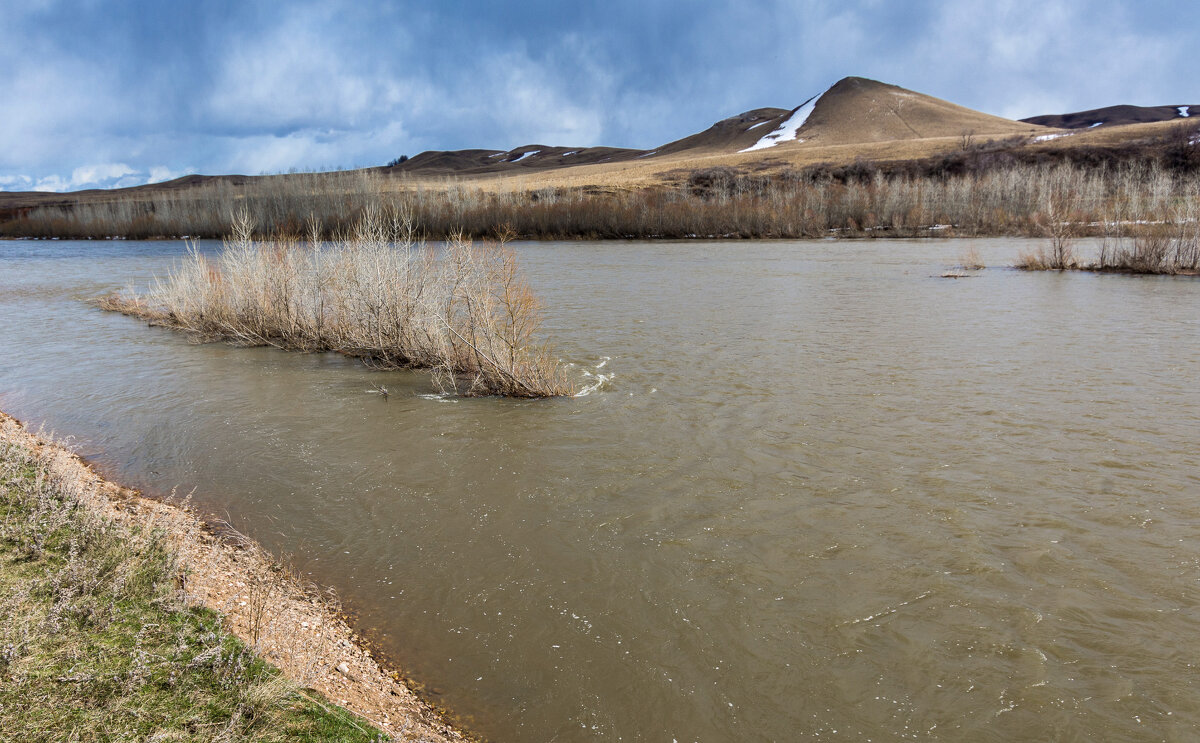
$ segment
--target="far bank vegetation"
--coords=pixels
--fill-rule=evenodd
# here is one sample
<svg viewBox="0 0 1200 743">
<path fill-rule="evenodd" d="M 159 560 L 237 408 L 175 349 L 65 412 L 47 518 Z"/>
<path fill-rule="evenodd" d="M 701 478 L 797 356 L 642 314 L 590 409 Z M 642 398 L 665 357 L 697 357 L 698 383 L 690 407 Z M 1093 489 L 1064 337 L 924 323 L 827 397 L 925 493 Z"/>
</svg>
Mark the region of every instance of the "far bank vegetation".
<svg viewBox="0 0 1200 743">
<path fill-rule="evenodd" d="M 207 256 L 193 246 L 185 260 L 143 294 L 122 293 L 99 300 L 100 306 L 193 334 L 194 338 L 302 351 L 333 351 L 363 358 L 378 368 L 428 368 L 443 391 L 467 395 L 542 397 L 573 394 L 574 390 L 560 363 L 536 340 L 540 319 L 538 302 L 518 271 L 515 253 L 501 241 L 480 243 L 458 234 L 438 246 L 425 245 L 414 238 L 411 218 L 404 211 L 367 209 L 349 232 L 326 242 L 316 221 L 310 224 L 308 239 L 287 236 L 256 240 L 252 219 L 243 211 L 233 222 L 233 231 L 218 255 Z"/>
<path fill-rule="evenodd" d="M 167 187 L 154 186 L 73 199 L 69 194 L 58 204 L 0 210 L 0 236 L 80 238 L 221 237 L 234 231 L 233 216 L 242 210 L 254 216 L 257 236 L 306 235 L 313 225 L 326 238 L 353 230 L 366 213 L 394 206 L 409 216 L 415 235 L 430 239 L 492 237 L 504 226 L 520 238 L 760 238 L 966 236 L 1043 236 L 1058 223 L 1068 223 L 1074 234 L 1123 238 L 1147 232 L 1146 225 L 1175 222 L 1200 200 L 1200 149 L 1196 124 L 1145 141 L 1107 147 L 1029 147 L 1027 141 L 971 142 L 943 155 L 913 161 L 858 161 L 761 172 L 746 167 L 718 167 L 670 172 L 662 185 L 629 190 L 592 188 L 484 189 L 450 177 L 417 180 L 383 169 L 311 174 L 218 178 Z"/>
<path fill-rule="evenodd" d="M 1200 197 L 1193 187 L 1172 194 L 1154 219 L 1106 220 L 1096 223 L 1084 221 L 1080 216 L 1080 205 L 1075 193 L 1061 191 L 1048 194 L 1038 224 L 1039 231 L 1046 239 L 1038 249 L 1021 253 L 1014 265 L 1025 270 L 1059 270 L 1070 269 L 1103 272 L 1174 275 L 1200 273 Z M 1085 236 L 1099 236 L 1099 245 L 1094 258 L 1080 254 L 1078 239 Z"/>
</svg>

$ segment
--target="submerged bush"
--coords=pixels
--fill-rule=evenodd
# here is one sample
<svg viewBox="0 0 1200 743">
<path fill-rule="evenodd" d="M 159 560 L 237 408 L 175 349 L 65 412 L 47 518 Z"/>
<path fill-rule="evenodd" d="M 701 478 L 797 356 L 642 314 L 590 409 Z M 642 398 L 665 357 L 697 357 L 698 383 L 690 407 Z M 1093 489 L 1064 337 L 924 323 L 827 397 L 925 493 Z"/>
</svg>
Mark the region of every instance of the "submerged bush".
<svg viewBox="0 0 1200 743">
<path fill-rule="evenodd" d="M 535 339 L 540 322 L 539 304 L 519 274 L 514 251 L 502 242 L 477 243 L 458 234 L 437 248 L 415 241 L 410 219 L 403 214 L 367 210 L 350 234 L 325 243 L 314 223 L 307 241 L 286 237 L 254 241 L 252 222 L 243 212 L 218 256 L 210 258 L 192 247 L 186 260 L 144 295 L 117 295 L 100 300 L 100 306 L 188 332 L 203 339 L 304 351 L 335 351 L 362 358 L 378 368 L 429 368 L 442 389 L 463 394 L 541 397 L 571 394 L 573 390 L 558 361 Z"/>
</svg>

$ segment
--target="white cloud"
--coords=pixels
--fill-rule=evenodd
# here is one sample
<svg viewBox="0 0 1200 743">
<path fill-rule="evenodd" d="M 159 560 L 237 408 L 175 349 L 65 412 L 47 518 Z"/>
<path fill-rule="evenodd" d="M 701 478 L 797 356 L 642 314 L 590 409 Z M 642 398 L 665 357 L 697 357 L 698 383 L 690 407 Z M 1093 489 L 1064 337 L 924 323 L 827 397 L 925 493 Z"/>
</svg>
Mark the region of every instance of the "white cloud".
<svg viewBox="0 0 1200 743">
<path fill-rule="evenodd" d="M 183 171 L 176 171 L 164 166 L 152 166 L 146 179 L 145 183 L 159 183 L 175 179 L 190 174 L 195 171 L 190 169 Z"/>
<path fill-rule="evenodd" d="M 75 168 L 68 178 L 58 174 L 48 174 L 35 179 L 25 175 L 0 176 L 0 186 L 8 190 L 28 190 L 48 192 L 61 192 L 85 189 L 108 188 L 122 188 L 173 179 L 183 174 L 162 166 L 152 166 L 148 172 L 137 170 L 124 163 L 99 163 Z"/>
<path fill-rule="evenodd" d="M 1013 118 L 1124 103 L 1159 105 L 1173 100 L 1175 77 L 1169 70 L 1185 61 L 1178 45 L 1171 41 L 1169 29 L 1161 29 L 1153 38 L 1135 30 L 1124 5 L 1104 2 L 1086 3 L 1070 0 L 1004 0 L 1000 2 L 978 0 L 942 5 L 912 57 L 951 60 L 954 64 L 930 66 L 925 84 L 941 88 L 940 96 L 956 98 L 955 102 Z M 970 70 L 974 85 L 967 85 L 962 71 Z"/>
<path fill-rule="evenodd" d="M 70 184 L 77 187 L 85 185 L 119 180 L 137 172 L 124 163 L 105 163 L 80 167 L 75 169 L 72 173 Z"/>
<path fill-rule="evenodd" d="M 218 127 L 242 127 L 247 129 L 344 128 L 370 125 L 384 111 L 393 111 L 401 103 L 412 110 L 428 95 L 427 88 L 416 79 L 394 75 L 365 50 L 353 47 L 348 39 L 329 34 L 333 9 L 317 7 L 294 13 L 266 34 L 249 34 L 233 40 L 217 66 L 206 110 Z"/>
<path fill-rule="evenodd" d="M 0 136 L 0 189 L 68 189 L 165 180 L 189 172 L 256 172 L 376 164 L 424 149 L 604 144 L 650 148 L 703 129 L 719 119 L 759 105 L 791 108 L 843 75 L 863 75 L 911 88 L 992 113 L 1016 117 L 1126 103 L 1188 104 L 1188 72 L 1199 10 L 1104 0 L 957 0 L 953 3 L 813 0 L 764 0 L 741 4 L 693 4 L 684 9 L 646 2 L 615 0 L 600 15 L 583 10 L 549 14 L 483 4 L 461 19 L 439 4 L 399 9 L 385 2 L 284 2 L 265 10 L 250 3 L 162 12 L 149 24 L 131 5 L 16 3 L 0 27 L 0 98 L 5 104 Z M 176 20 L 178 36 L 146 34 Z M 70 42 L 94 31 L 95 44 Z M 671 35 L 649 31 L 673 22 Z"/>
<path fill-rule="evenodd" d="M 16 191 L 29 189 L 33 185 L 33 180 L 30 176 L 22 174 L 16 174 L 14 175 L 6 175 L 0 176 L 0 190 L 5 190 Z"/>
<path fill-rule="evenodd" d="M 306 129 L 282 135 L 260 134 L 227 138 L 221 144 L 224 154 L 223 172 L 235 172 L 252 175 L 263 173 L 284 172 L 294 167 L 328 169 L 380 165 L 379 150 L 398 153 L 407 136 L 402 123 L 395 121 L 377 129 L 340 131 Z"/>
<path fill-rule="evenodd" d="M 29 190 L 43 192 L 61 192 L 70 190 L 70 183 L 57 175 L 51 175 L 39 179 L 35 185 Z"/>
</svg>

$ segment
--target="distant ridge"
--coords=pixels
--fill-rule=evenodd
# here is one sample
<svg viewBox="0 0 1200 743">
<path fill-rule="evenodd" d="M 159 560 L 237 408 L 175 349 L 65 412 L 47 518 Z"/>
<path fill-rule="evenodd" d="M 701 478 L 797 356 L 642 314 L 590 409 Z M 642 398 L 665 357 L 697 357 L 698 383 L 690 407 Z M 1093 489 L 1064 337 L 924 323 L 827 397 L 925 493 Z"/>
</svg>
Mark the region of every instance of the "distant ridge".
<svg viewBox="0 0 1200 743">
<path fill-rule="evenodd" d="M 1072 113 L 1043 115 L 1022 119 L 1026 123 L 1066 129 L 1082 129 L 1143 123 L 1150 123 L 1184 119 L 1200 115 L 1200 105 L 1178 105 L 1147 107 L 1128 105 L 1116 105 L 1107 107 Z"/>
<path fill-rule="evenodd" d="M 975 135 L 1001 136 L 1031 134 L 1031 125 L 975 111 L 937 98 L 865 78 L 847 77 L 793 109 L 767 107 L 754 109 L 720 120 L 705 130 L 648 150 L 602 147 L 570 147 L 529 144 L 509 150 L 474 149 L 424 152 L 387 170 L 391 172 L 421 174 L 501 174 L 595 164 L 623 162 L 673 156 L 749 153 L 812 143 L 822 145 L 858 144 Z"/>
<path fill-rule="evenodd" d="M 1045 147 L 1044 142 L 1055 140 L 1059 149 L 1141 135 L 1135 132 L 1088 135 L 1083 129 L 1149 122 L 1167 122 L 1200 116 L 1200 106 L 1115 106 L 1074 113 L 1032 117 L 1019 122 L 991 115 L 901 87 L 861 77 L 847 77 L 791 107 L 761 107 L 723 118 L 705 129 L 650 149 L 529 144 L 506 150 L 494 149 L 428 150 L 393 165 L 367 168 L 373 173 L 435 183 L 447 176 L 465 176 L 482 184 L 493 179 L 504 187 L 531 188 L 543 186 L 629 188 L 650 184 L 676 183 L 680 172 L 716 167 L 731 167 L 766 172 L 821 163 L 848 163 L 860 159 L 883 161 L 923 158 L 995 139 L 1012 139 L 1011 147 Z M 285 179 L 291 176 L 249 176 L 235 175 L 189 176 L 166 182 L 120 189 L 71 192 L 75 195 L 33 192 L 0 192 L 0 206 L 9 210 L 68 204 L 80 193 L 89 199 L 104 200 L 169 191 L 183 191 L 214 182 L 240 186 L 264 177 Z"/>
<path fill-rule="evenodd" d="M 652 151 L 656 154 L 669 154 L 691 150 L 727 152 L 736 151 L 752 145 L 762 136 L 774 129 L 791 114 L 791 110 L 776 108 L 758 108 L 722 120 L 714 124 L 707 130 L 666 144 Z"/>
<path fill-rule="evenodd" d="M 402 163 L 383 169 L 388 172 L 430 174 L 478 174 L 515 172 L 582 165 L 604 162 L 627 160 L 645 154 L 642 150 L 607 147 L 568 147 L 533 144 L 519 147 L 509 151 L 480 149 L 471 149 L 451 151 L 425 151 Z"/>
</svg>

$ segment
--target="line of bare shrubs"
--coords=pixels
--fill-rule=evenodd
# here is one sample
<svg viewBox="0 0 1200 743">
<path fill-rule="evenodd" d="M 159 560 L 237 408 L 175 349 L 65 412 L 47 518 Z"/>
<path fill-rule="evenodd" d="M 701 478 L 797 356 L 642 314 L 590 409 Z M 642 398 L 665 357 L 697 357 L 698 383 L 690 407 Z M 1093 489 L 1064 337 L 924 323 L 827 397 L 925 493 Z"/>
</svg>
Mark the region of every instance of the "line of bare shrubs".
<svg viewBox="0 0 1200 743">
<path fill-rule="evenodd" d="M 325 237 L 351 230 L 366 212 L 396 203 L 410 214 L 418 235 L 435 240 L 459 233 L 478 239 L 507 224 L 521 237 L 545 239 L 563 238 L 698 237 L 784 238 L 825 236 L 1044 235 L 1047 200 L 1064 198 L 1073 221 L 1084 226 L 1085 234 L 1104 234 L 1098 226 L 1110 221 L 1155 222 L 1169 220 L 1181 197 L 1200 189 L 1200 147 L 1193 145 L 1193 128 L 1141 142 L 1105 148 L 1030 148 L 1017 141 L 984 142 L 926 159 L 890 162 L 859 161 L 769 173 L 725 167 L 677 172 L 671 185 L 631 191 L 544 188 L 485 191 L 454 180 L 420 185 L 380 170 L 245 178 L 219 178 L 167 190 L 136 189 L 104 195 L 108 200 L 25 208 L 0 217 L 0 235 L 73 238 L 185 236 L 222 237 L 232 229 L 229 215 L 242 208 L 255 215 L 258 235 L 304 234 L 311 217 Z"/>
<path fill-rule="evenodd" d="M 487 193 L 454 186 L 443 191 L 407 191 L 396 196 L 410 209 L 420 230 L 433 237 L 460 229 L 471 235 L 488 235 L 497 225 L 508 224 L 522 237 L 548 239 L 558 238 L 703 237 L 784 238 L 829 236 L 1043 235 L 1047 200 L 1058 199 L 1074 221 L 1098 225 L 1111 220 L 1134 222 L 1164 219 L 1185 195 L 1200 191 L 1200 179 L 1167 171 L 1157 164 L 1132 165 L 1113 170 L 1070 166 L 1022 166 L 940 177 L 885 174 L 862 163 L 863 177 L 831 178 L 817 169 L 770 175 L 753 174 L 726 167 L 681 173 L 674 187 L 615 193 L 590 193 L 580 190 Z"/>
<path fill-rule="evenodd" d="M 219 255 L 210 258 L 192 246 L 186 259 L 143 295 L 125 293 L 101 299 L 100 306 L 193 334 L 197 338 L 304 351 L 335 351 L 362 358 L 378 368 L 429 368 L 441 389 L 461 394 L 539 397 L 573 394 L 573 389 L 558 361 L 536 339 L 539 323 L 539 304 L 519 274 L 514 252 L 501 242 L 477 243 L 459 235 L 437 248 L 416 241 L 410 217 L 401 211 L 367 210 L 349 235 L 325 243 L 315 222 L 306 241 L 284 236 L 256 242 L 251 219 L 242 211 Z"/>
<path fill-rule="evenodd" d="M 1026 270 L 1050 270 L 1073 269 L 1107 272 L 1121 272 L 1145 274 L 1195 274 L 1200 271 L 1200 196 L 1193 192 L 1180 198 L 1167 219 L 1147 223 L 1112 220 L 1101 224 L 1102 236 L 1097 257 L 1093 260 L 1083 259 L 1074 249 L 1075 241 L 1083 233 L 1080 223 L 1059 203 L 1056 210 L 1048 210 L 1042 226 L 1047 241 L 1035 250 L 1021 253 L 1014 265 Z"/>
</svg>

